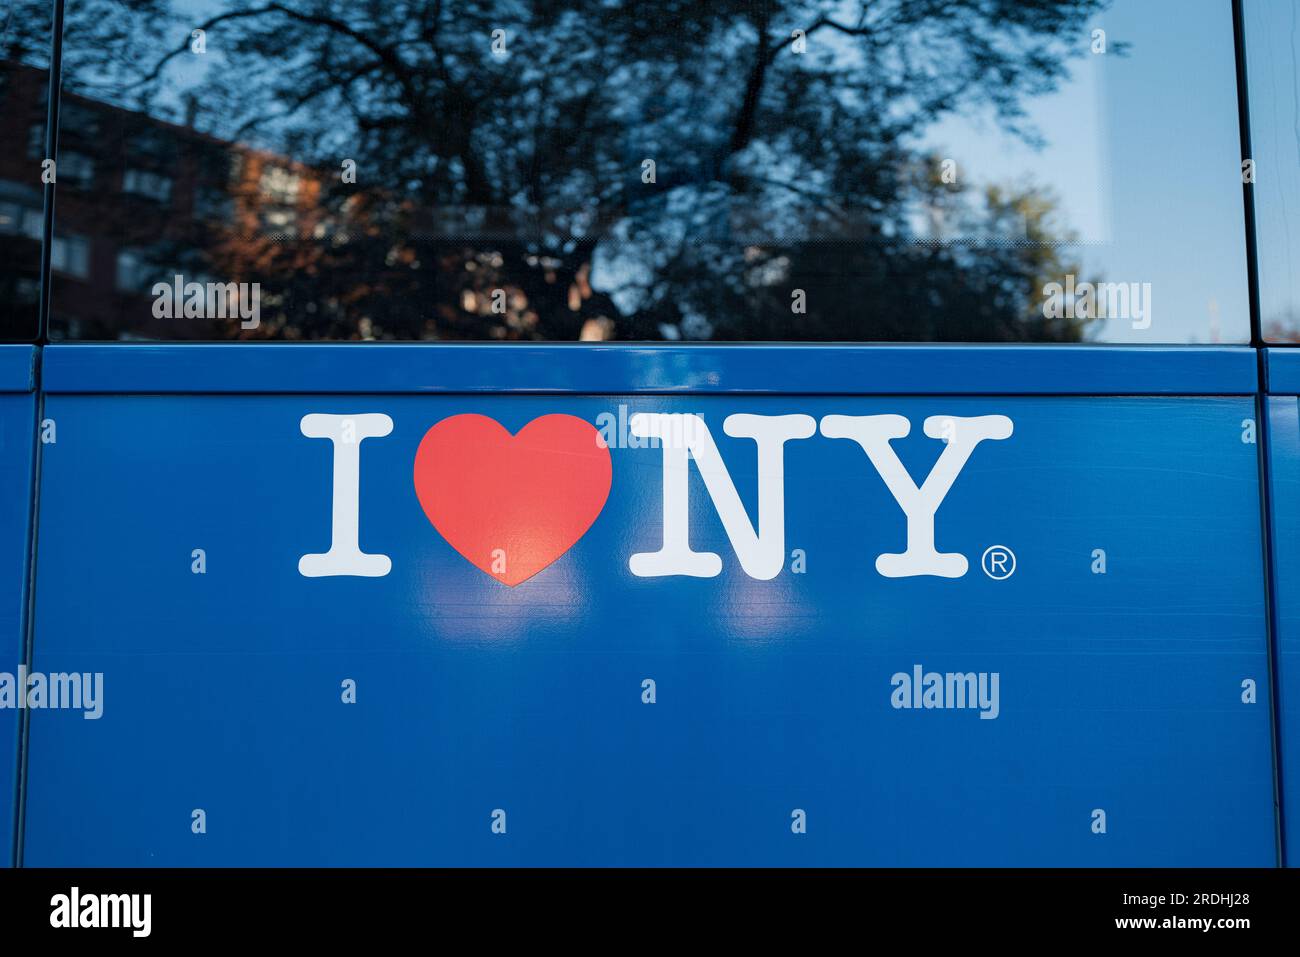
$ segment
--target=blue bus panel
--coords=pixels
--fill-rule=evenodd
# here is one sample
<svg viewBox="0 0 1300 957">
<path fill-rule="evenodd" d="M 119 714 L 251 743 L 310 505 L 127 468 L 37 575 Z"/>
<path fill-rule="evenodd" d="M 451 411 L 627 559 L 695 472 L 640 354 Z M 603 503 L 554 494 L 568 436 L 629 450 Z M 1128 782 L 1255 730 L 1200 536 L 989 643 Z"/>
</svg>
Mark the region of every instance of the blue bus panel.
<svg viewBox="0 0 1300 957">
<path fill-rule="evenodd" d="M 20 720 L 24 701 L 20 677 L 25 648 L 30 519 L 32 501 L 35 398 L 32 388 L 33 347 L 24 345 L 0 345 L 0 490 L 0 822 L 0 867 L 12 863 L 17 792 Z"/>
<path fill-rule="evenodd" d="M 1276 863 L 1267 627 L 1254 398 L 1021 396 L 328 394 L 88 395 L 64 391 L 45 400 L 59 440 L 43 449 L 33 672 L 81 677 L 81 707 L 32 709 L 24 862 L 29 865 L 1272 865 Z"/>
<path fill-rule="evenodd" d="M 1295 395 L 1271 395 L 1267 397 L 1269 420 L 1269 478 L 1271 487 L 1272 543 L 1275 625 L 1277 648 L 1277 729 L 1281 778 L 1282 818 L 1288 867 L 1300 864 L 1300 802 L 1297 796 L 1296 776 L 1300 771 L 1300 408 Z M 1269 350 L 1272 359 L 1278 350 Z"/>
</svg>

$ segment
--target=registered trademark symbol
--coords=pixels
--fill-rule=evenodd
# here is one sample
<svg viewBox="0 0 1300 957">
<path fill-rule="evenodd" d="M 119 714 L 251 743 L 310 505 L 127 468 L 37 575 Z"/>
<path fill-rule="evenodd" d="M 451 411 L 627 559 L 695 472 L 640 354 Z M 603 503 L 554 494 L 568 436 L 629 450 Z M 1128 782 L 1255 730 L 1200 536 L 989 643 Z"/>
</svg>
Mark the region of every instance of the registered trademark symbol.
<svg viewBox="0 0 1300 957">
<path fill-rule="evenodd" d="M 986 549 L 981 560 L 982 567 L 986 575 L 995 580 L 1003 580 L 1009 578 L 1014 572 L 1016 568 L 1016 558 L 1011 549 L 1003 545 L 994 545 Z"/>
</svg>

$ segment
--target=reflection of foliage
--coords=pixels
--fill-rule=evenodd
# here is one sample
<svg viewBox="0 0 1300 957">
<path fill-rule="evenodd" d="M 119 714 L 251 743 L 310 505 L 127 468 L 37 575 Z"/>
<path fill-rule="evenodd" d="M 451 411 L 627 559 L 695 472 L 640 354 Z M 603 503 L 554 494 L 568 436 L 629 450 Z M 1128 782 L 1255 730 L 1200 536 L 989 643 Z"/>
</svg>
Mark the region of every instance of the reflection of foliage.
<svg viewBox="0 0 1300 957">
<path fill-rule="evenodd" d="M 751 253 L 751 264 L 776 263 L 781 268 L 776 281 L 758 291 L 755 313 L 738 329 L 719 329 L 717 335 L 732 337 L 781 338 L 790 319 L 790 288 L 821 288 L 822 295 L 808 298 L 807 314 L 799 316 L 799 333 L 804 339 L 842 339 L 844 330 L 865 326 L 873 338 L 885 340 L 1057 341 L 1078 339 L 1084 330 L 1085 320 L 1046 319 L 1043 314 L 1043 285 L 1081 268 L 1061 258 L 1062 243 L 1074 237 L 1056 234 L 1051 219 L 1055 205 L 1041 192 L 1031 188 L 1010 192 L 991 186 L 971 205 L 953 198 L 953 189 L 935 184 L 936 195 L 931 208 L 950 209 L 958 220 L 962 240 L 880 244 L 814 243 L 800 248 L 793 254 L 768 250 Z"/>
<path fill-rule="evenodd" d="M 1048 199 L 1033 191 L 975 197 L 936 183 L 915 143 L 936 118 L 955 110 L 990 110 L 1004 126 L 1028 138 L 1021 102 L 1058 85 L 1071 55 L 1085 49 L 1087 17 L 1106 0 L 881 0 L 877 2 L 737 0 L 639 2 L 510 0 L 467 4 L 428 0 L 340 5 L 319 0 L 236 0 L 186 23 L 161 0 L 86 0 L 70 12 L 68 64 L 89 95 L 175 113 L 188 85 L 200 92 L 200 126 L 313 164 L 334 184 L 321 196 L 337 228 L 295 245 L 238 236 L 212 252 L 219 267 L 283 285 L 283 314 L 266 327 L 278 335 L 356 334 L 363 318 L 392 336 L 575 338 L 589 319 L 610 318 L 619 337 L 1071 339 L 1080 328 L 1035 317 L 1030 300 L 1045 274 L 1061 269 Z M 925 204 L 970 243 L 916 244 L 912 216 Z M 187 46 L 193 27 L 206 30 L 210 61 L 201 79 Z M 357 160 L 358 186 L 337 183 L 344 157 Z M 791 315 L 790 289 L 808 289 L 808 314 Z M 504 316 L 485 308 L 491 288 L 509 292 Z M 495 57 L 488 43 L 494 30 L 505 29 L 507 56 Z M 339 205 L 360 190 L 370 198 L 344 215 Z M 656 162 L 656 183 L 641 182 L 642 161 Z M 807 52 L 795 53 L 795 29 L 805 31 Z M 171 52 L 140 58 L 142 44 Z"/>
<path fill-rule="evenodd" d="M 0 12 L 0 58 L 13 62 L 43 67 L 47 65 L 50 47 L 51 17 L 52 4 L 46 0 L 7 0 L 5 9 Z"/>
<path fill-rule="evenodd" d="M 1300 342 L 1300 309 L 1294 306 L 1289 306 L 1264 319 L 1263 340 L 1268 343 L 1295 343 Z"/>
</svg>

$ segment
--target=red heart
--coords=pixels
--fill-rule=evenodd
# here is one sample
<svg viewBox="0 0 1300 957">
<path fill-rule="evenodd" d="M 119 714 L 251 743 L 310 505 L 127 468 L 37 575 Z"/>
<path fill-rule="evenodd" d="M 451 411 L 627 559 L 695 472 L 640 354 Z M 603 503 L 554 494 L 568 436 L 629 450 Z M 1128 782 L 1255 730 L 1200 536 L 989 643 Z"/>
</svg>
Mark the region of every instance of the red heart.
<svg viewBox="0 0 1300 957">
<path fill-rule="evenodd" d="M 568 414 L 549 414 L 533 420 L 513 436 L 494 419 L 478 414 L 459 414 L 438 422 L 425 434 L 414 458 L 414 485 L 426 517 L 454 549 L 479 569 L 513 588 L 556 561 L 584 535 L 603 509 L 611 487 L 612 467 L 609 451 L 598 431 L 589 423 Z"/>
</svg>

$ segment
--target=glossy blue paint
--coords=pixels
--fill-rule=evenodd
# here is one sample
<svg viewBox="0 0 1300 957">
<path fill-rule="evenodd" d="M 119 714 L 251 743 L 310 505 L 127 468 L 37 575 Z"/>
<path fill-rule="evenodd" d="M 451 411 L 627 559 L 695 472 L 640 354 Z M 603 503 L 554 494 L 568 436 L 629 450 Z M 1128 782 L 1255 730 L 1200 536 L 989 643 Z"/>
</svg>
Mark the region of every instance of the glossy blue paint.
<svg viewBox="0 0 1300 957">
<path fill-rule="evenodd" d="M 1282 787 L 1282 817 L 1288 866 L 1300 866 L 1300 749 L 1300 407 L 1296 396 L 1268 396 L 1269 425 L 1269 476 L 1271 492 L 1272 541 L 1275 625 L 1277 648 L 1277 703 L 1279 758 Z"/>
<path fill-rule="evenodd" d="M 1270 394 L 1293 395 L 1300 394 L 1300 348 L 1283 348 L 1270 348 L 1263 350 L 1265 375 L 1266 380 L 1264 387 Z"/>
<path fill-rule="evenodd" d="M 29 345 L 0 344 L 0 393 L 27 393 L 33 390 L 33 371 L 35 359 L 35 348 Z"/>
<path fill-rule="evenodd" d="M 15 676 L 24 653 L 26 626 L 27 575 L 33 472 L 33 438 L 35 398 L 31 391 L 34 350 L 31 346 L 0 346 L 0 476 L 0 673 Z M 19 712 L 14 707 L 0 707 L 0 864 L 7 866 L 12 862 L 17 783 Z"/>
<path fill-rule="evenodd" d="M 665 393 L 841 394 L 1250 395 L 1258 389 L 1257 356 L 1249 347 L 1168 347 L 989 345 L 780 345 L 774 344 L 694 345 L 636 344 L 271 344 L 229 343 L 196 345 L 92 344 L 55 345 L 45 349 L 44 386 L 51 393 L 309 393 L 332 394 L 417 393 L 571 393 L 580 394 Z"/>
<path fill-rule="evenodd" d="M 104 672 L 105 708 L 97 722 L 68 711 L 32 712 L 26 864 L 480 864 L 1273 865 L 1274 819 L 1257 447 L 1241 440 L 1252 398 L 685 396 L 53 396 L 46 399 L 60 439 L 44 451 L 34 667 L 47 671 Z M 904 414 L 913 430 L 894 444 L 914 480 L 923 481 L 943 445 L 920 431 L 924 416 L 1002 414 L 1014 419 L 1012 438 L 979 445 L 937 514 L 937 544 L 972 560 L 964 578 L 884 579 L 874 557 L 904 548 L 905 519 L 860 447 L 820 436 L 789 443 L 785 453 L 786 551 L 805 550 L 808 570 L 758 582 L 742 572 L 694 467 L 690 479 L 693 548 L 722 555 L 719 577 L 646 579 L 629 573 L 628 555 L 660 545 L 662 453 L 654 448 L 614 448 L 611 497 L 589 533 L 557 563 L 511 590 L 456 555 L 424 517 L 411 485 L 415 448 L 430 425 L 458 412 L 491 415 L 513 432 L 540 414 L 564 412 L 593 422 L 622 403 L 629 411 L 699 412 L 708 424 L 752 519 L 758 494 L 753 441 L 723 434 L 728 413 Z M 361 444 L 360 547 L 392 557 L 392 572 L 383 578 L 302 578 L 298 558 L 329 546 L 332 447 L 298 431 L 306 412 L 389 414 L 394 432 Z M 892 675 L 924 670 L 999 673 L 1001 713 L 891 708 Z M 1016 551 L 1016 574 L 997 582 L 980 571 L 980 554 L 995 543 Z M 396 353 L 394 376 L 416 373 L 414 350 Z M 102 368 L 87 380 L 99 388 L 131 377 Z M 357 704 L 340 702 L 343 679 L 358 681 Z M 206 549 L 207 574 L 191 574 L 193 548 Z M 207 811 L 207 834 L 190 833 L 194 808 Z M 791 833 L 792 810 L 807 811 L 807 834 Z M 168 376 L 135 368 L 133 381 L 164 384 Z M 642 704 L 642 679 L 657 681 L 657 703 Z M 508 833 L 493 835 L 490 814 L 507 811 Z M 1242 703 L 1244 679 L 1259 683 L 1258 703 Z M 1093 809 L 1106 810 L 1107 833 L 1092 833 Z M 1093 574 L 1097 548 L 1106 549 L 1107 574 Z M 84 347 L 49 350 L 70 363 Z"/>
</svg>

